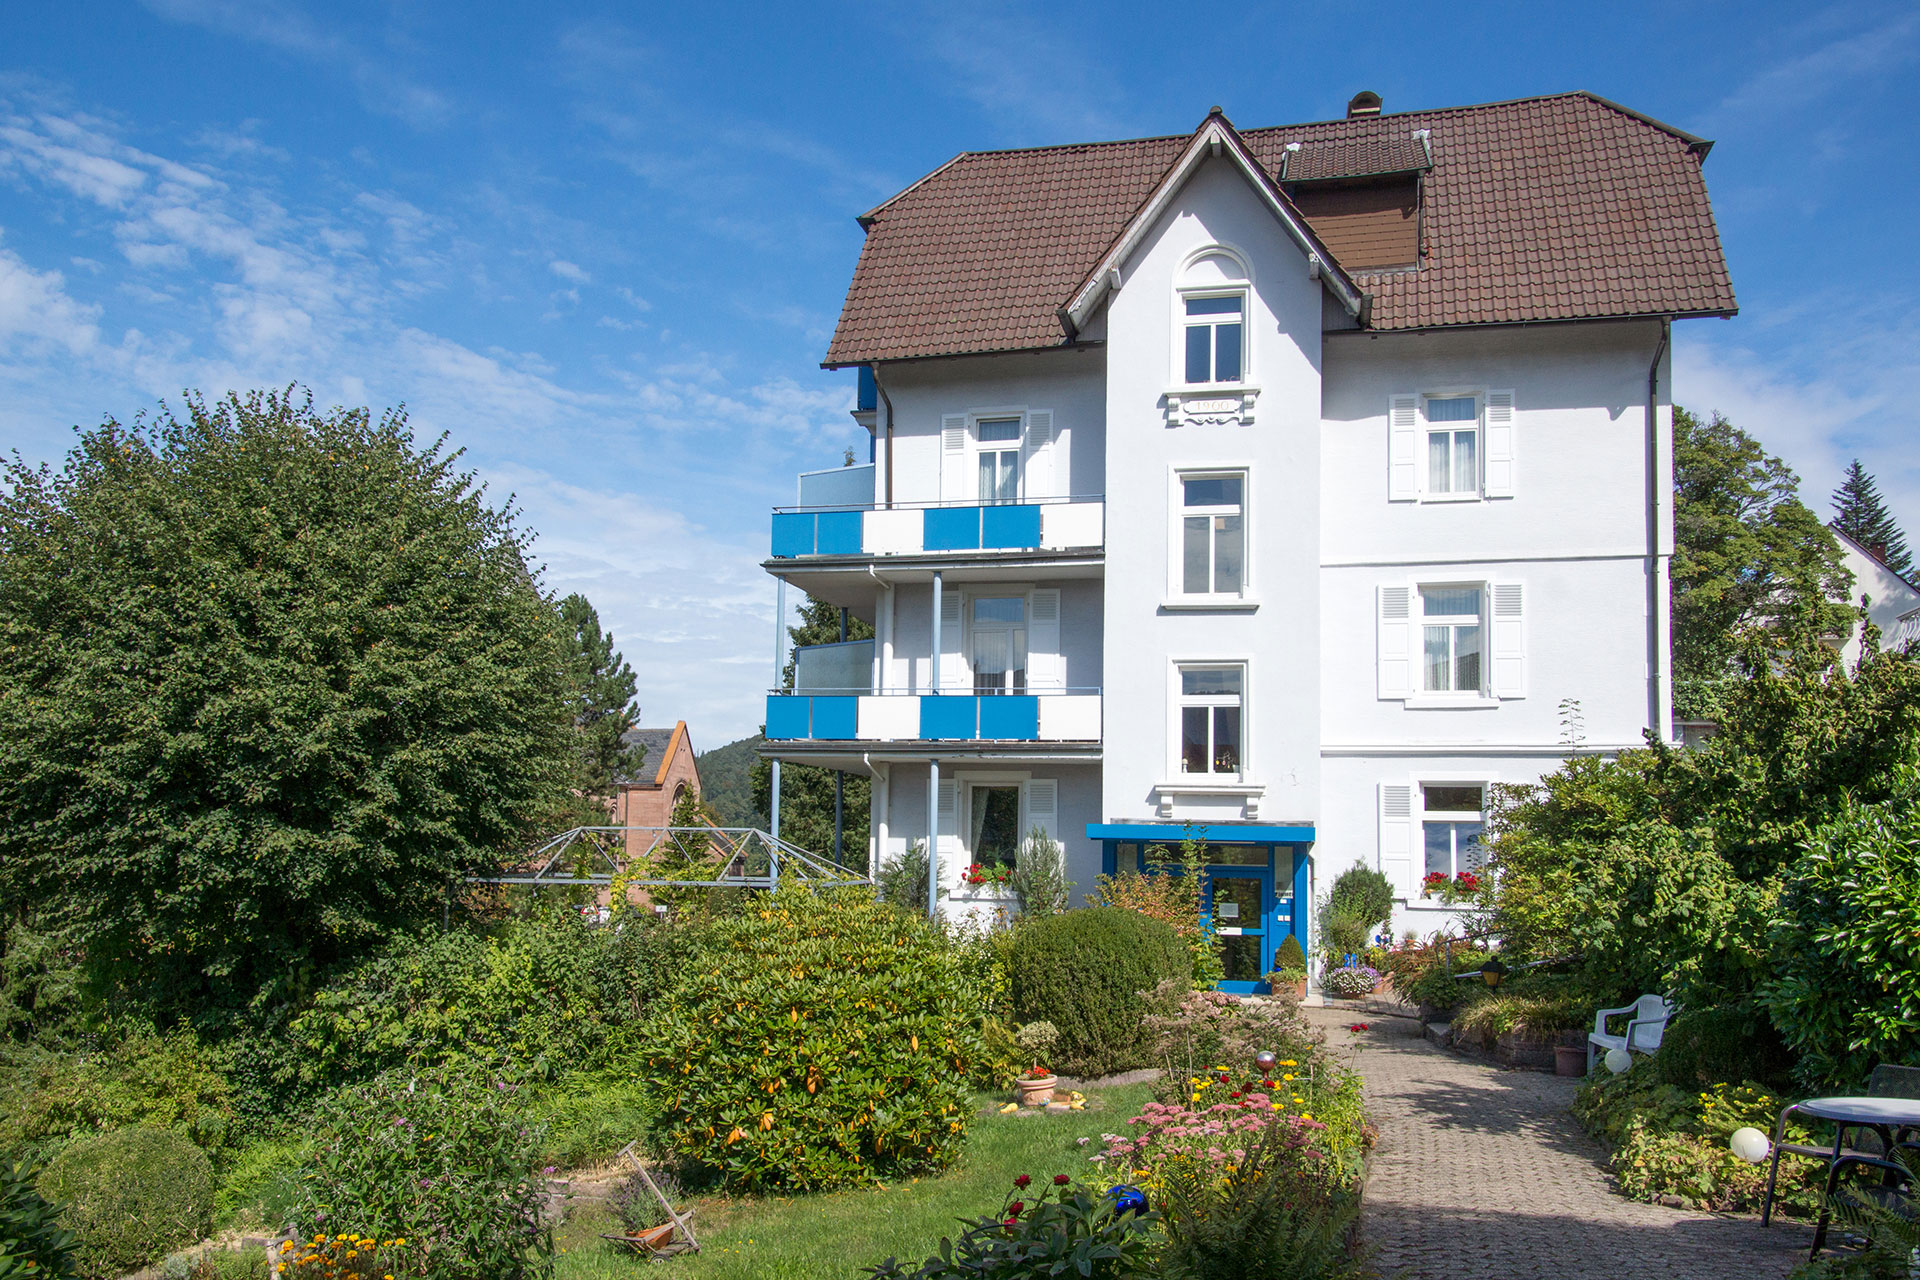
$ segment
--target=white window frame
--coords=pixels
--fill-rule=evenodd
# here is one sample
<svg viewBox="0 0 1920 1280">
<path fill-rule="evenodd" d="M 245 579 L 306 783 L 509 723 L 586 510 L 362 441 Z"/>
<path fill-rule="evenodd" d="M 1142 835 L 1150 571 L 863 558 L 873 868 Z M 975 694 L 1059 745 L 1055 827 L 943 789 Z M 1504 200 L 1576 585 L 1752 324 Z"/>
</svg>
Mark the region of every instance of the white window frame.
<svg viewBox="0 0 1920 1280">
<path fill-rule="evenodd" d="M 1484 388 L 1460 388 L 1422 391 L 1418 396 L 1419 416 L 1416 443 L 1416 460 L 1419 471 L 1419 492 L 1422 500 L 1428 502 L 1479 502 L 1484 500 L 1486 490 L 1487 400 Z M 1431 437 L 1442 431 L 1450 437 L 1449 468 L 1452 466 L 1452 437 L 1471 431 L 1475 453 L 1474 483 L 1470 490 L 1438 489 L 1430 465 Z M 1428 406 L 1432 401 L 1473 399 L 1475 412 L 1470 427 L 1464 422 L 1438 423 L 1429 416 Z"/>
<path fill-rule="evenodd" d="M 1487 810 L 1486 797 L 1493 780 L 1484 777 L 1460 778 L 1441 776 L 1422 776 L 1412 781 L 1415 804 L 1414 836 L 1417 842 L 1413 854 L 1416 887 L 1420 900 L 1432 900 L 1425 887 L 1426 867 L 1426 829 L 1429 823 L 1444 823 L 1452 825 L 1479 824 L 1484 842 Z M 1481 794 L 1480 808 L 1470 815 L 1465 811 L 1433 811 L 1426 808 L 1427 787 L 1477 787 Z M 1460 873 L 1457 831 L 1450 842 L 1450 881 Z M 1483 862 L 1481 870 L 1475 873 L 1484 882 L 1490 878 L 1490 868 Z"/>
<path fill-rule="evenodd" d="M 1204 790 L 1207 783 L 1230 785 L 1242 783 L 1249 777 L 1251 754 L 1250 718 L 1251 692 L 1250 662 L 1243 657 L 1233 658 L 1177 658 L 1170 665 L 1169 696 L 1169 776 L 1179 788 Z M 1184 771 L 1183 732 L 1183 709 L 1192 706 L 1216 706 L 1237 705 L 1239 712 L 1239 746 L 1238 771 L 1232 774 L 1219 772 L 1189 773 Z M 1195 695 L 1191 698 L 1184 694 L 1182 675 L 1188 669 L 1237 669 L 1240 675 L 1240 692 L 1235 703 L 1225 701 L 1226 695 Z M 1209 715 L 1208 722 L 1210 748 L 1212 744 L 1212 719 Z"/>
<path fill-rule="evenodd" d="M 1023 408 L 987 411 L 972 411 L 968 416 L 966 459 L 968 486 L 976 503 L 1001 502 L 1017 502 L 1025 498 L 1027 493 L 1027 411 Z M 1013 452 L 1017 478 L 1016 491 L 1012 498 L 993 498 L 979 492 L 979 463 L 982 454 L 1002 454 Z M 982 441 L 979 430 L 984 423 L 1011 422 L 1015 424 L 1015 437 L 1010 441 Z"/>
<path fill-rule="evenodd" d="M 1026 634 L 1025 682 L 1020 689 L 1004 689 L 1001 693 L 1033 693 L 1032 644 L 1032 590 L 1023 588 L 1002 590 L 981 589 L 964 591 L 962 602 L 963 649 L 973 692 L 978 690 L 978 665 L 975 641 L 976 629 L 974 611 L 980 599 L 1019 599 L 1022 604 L 1021 630 Z M 1005 629 L 1008 624 L 989 624 L 988 630 Z"/>
<path fill-rule="evenodd" d="M 1259 606 L 1252 589 L 1255 570 L 1253 551 L 1254 544 L 1252 467 L 1250 463 L 1231 463 L 1204 467 L 1169 469 L 1168 575 L 1163 607 L 1170 610 L 1193 609 L 1255 609 Z M 1241 481 L 1241 589 L 1232 593 L 1188 593 L 1185 589 L 1184 561 L 1185 481 L 1229 478 Z M 1209 514 L 1225 513 L 1226 508 L 1203 508 Z"/>
<path fill-rule="evenodd" d="M 1415 662 L 1413 697 L 1423 701 L 1477 703 L 1490 700 L 1491 663 L 1489 650 L 1491 635 L 1489 612 L 1490 585 L 1482 581 L 1460 582 L 1421 582 L 1414 587 L 1413 647 Z M 1479 685 L 1472 689 L 1429 689 L 1425 683 L 1427 672 L 1425 633 L 1430 625 L 1448 627 L 1450 635 L 1449 680 L 1453 678 L 1457 656 L 1453 652 L 1452 632 L 1462 625 L 1473 625 L 1479 629 Z M 1425 593 L 1431 590 L 1474 590 L 1479 597 L 1479 609 L 1470 624 L 1466 614 L 1442 614 L 1431 623 L 1427 616 Z"/>
<path fill-rule="evenodd" d="M 1017 787 L 1019 792 L 1019 840 L 1023 842 L 1030 826 L 1029 816 L 1028 787 L 1033 775 L 1026 771 L 956 772 L 953 779 L 956 787 L 955 818 L 955 843 L 964 860 L 961 867 L 978 861 L 978 851 L 971 847 L 972 815 L 972 790 L 976 787 Z"/>
<path fill-rule="evenodd" d="M 1249 283 L 1183 286 L 1176 290 L 1176 356 L 1174 385 L 1194 395 L 1241 389 L 1253 381 L 1250 367 L 1252 295 Z M 1239 376 L 1230 380 L 1211 376 L 1206 381 L 1192 382 L 1187 379 L 1187 334 L 1189 329 L 1199 327 L 1216 328 L 1222 321 L 1218 318 L 1189 316 L 1188 305 L 1192 301 L 1229 298 L 1239 302 L 1240 352 Z M 1209 373 L 1217 375 L 1217 335 L 1213 335 L 1209 349 Z"/>
</svg>

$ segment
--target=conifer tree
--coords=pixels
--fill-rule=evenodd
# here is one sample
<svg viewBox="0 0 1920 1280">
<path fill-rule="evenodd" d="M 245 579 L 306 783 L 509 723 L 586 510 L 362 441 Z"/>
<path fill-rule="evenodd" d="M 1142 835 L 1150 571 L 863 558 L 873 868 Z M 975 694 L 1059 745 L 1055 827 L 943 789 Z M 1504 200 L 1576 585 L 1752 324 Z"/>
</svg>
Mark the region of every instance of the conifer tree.
<svg viewBox="0 0 1920 1280">
<path fill-rule="evenodd" d="M 612 798 L 618 779 L 634 775 L 643 763 L 645 747 L 625 744 L 622 737 L 633 728 L 637 718 L 635 674 L 619 652 L 614 651 L 612 634 L 603 631 L 595 609 L 584 596 L 574 592 L 560 602 L 561 637 L 565 650 L 577 754 L 575 789 L 584 796 L 604 803 Z"/>
<path fill-rule="evenodd" d="M 1913 568 L 1911 555 L 1902 532 L 1886 507 L 1872 476 L 1857 458 L 1851 464 L 1841 486 L 1831 495 L 1836 517 L 1832 526 L 1878 555 L 1888 568 L 1903 576 L 1910 576 Z"/>
</svg>

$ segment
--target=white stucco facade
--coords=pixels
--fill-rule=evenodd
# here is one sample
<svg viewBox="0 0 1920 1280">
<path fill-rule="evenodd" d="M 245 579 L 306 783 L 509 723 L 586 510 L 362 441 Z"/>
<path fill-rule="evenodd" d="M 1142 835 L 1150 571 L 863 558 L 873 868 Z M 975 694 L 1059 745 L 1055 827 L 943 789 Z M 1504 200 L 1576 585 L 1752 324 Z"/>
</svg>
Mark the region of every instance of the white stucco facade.
<svg viewBox="0 0 1920 1280">
<path fill-rule="evenodd" d="M 873 850 L 887 860 L 936 827 L 951 911 L 976 915 L 998 906 L 958 883 L 975 850 L 970 787 L 1020 784 L 1023 829 L 1041 821 L 1063 844 L 1079 891 L 1194 823 L 1222 850 L 1220 877 L 1258 877 L 1261 911 L 1214 916 L 1240 948 L 1239 976 L 1256 978 L 1287 931 L 1312 944 L 1306 902 L 1351 864 L 1385 871 L 1398 899 L 1393 929 L 1428 934 L 1461 918 L 1422 890 L 1429 873 L 1474 868 L 1472 798 L 1491 784 L 1534 781 L 1574 751 L 1611 752 L 1672 732 L 1668 709 L 1667 562 L 1671 552 L 1671 422 L 1665 325 L 1656 319 L 1384 335 L 1359 329 L 1304 243 L 1232 159 L 1215 154 L 1187 173 L 1117 267 L 1076 348 L 1041 354 L 919 360 L 880 367 L 874 502 L 899 504 L 978 505 L 996 446 L 1032 468 L 1007 506 L 1084 498 L 1104 503 L 1099 547 L 1066 555 L 982 545 L 896 556 L 773 562 L 776 573 L 877 623 L 874 696 L 919 698 L 887 738 L 832 742 L 806 732 L 772 743 L 772 754 L 875 775 Z M 1098 692 L 1095 739 L 935 737 L 924 693 L 944 698 L 985 688 L 1001 641 L 970 610 L 1018 598 L 1031 647 L 1019 694 L 1046 706 L 1049 695 Z M 1189 330 L 1237 304 L 1242 325 L 1237 376 L 1190 382 Z M 1206 339 L 1215 374 L 1227 359 L 1218 333 Z M 1192 590 L 1194 555 L 1202 555 L 1206 590 Z"/>
</svg>

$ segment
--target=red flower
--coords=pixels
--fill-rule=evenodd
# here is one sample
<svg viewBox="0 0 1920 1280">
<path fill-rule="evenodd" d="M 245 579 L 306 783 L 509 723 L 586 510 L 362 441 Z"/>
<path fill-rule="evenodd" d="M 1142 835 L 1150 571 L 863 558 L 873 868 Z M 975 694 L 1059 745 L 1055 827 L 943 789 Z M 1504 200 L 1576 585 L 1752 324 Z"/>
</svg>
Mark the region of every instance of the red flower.
<svg viewBox="0 0 1920 1280">
<path fill-rule="evenodd" d="M 1025 1206 L 1023 1201 L 1015 1200 L 1009 1207 L 1008 1211 L 1010 1215 L 1009 1223 L 1014 1218 L 1024 1211 Z"/>
<path fill-rule="evenodd" d="M 1014 1179 L 1014 1185 L 1018 1188 L 1023 1190 L 1030 1184 L 1031 1180 L 1030 1176 L 1023 1173 Z"/>
<path fill-rule="evenodd" d="M 1069 1184 L 1071 1180 L 1069 1175 L 1063 1174 L 1059 1174 L 1054 1177 L 1053 1181 L 1056 1186 L 1064 1186 Z"/>
<path fill-rule="evenodd" d="M 1348 1028 L 1350 1032 L 1359 1033 L 1368 1030 L 1370 1024 L 1364 1023 L 1351 1024 Z"/>
</svg>

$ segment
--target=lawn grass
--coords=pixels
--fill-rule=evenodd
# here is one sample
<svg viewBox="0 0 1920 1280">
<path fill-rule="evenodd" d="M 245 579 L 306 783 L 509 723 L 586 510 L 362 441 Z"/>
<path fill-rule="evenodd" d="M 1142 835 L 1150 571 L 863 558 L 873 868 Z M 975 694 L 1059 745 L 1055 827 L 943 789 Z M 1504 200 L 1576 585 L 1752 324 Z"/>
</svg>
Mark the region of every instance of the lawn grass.
<svg viewBox="0 0 1920 1280">
<path fill-rule="evenodd" d="M 1058 1173 L 1085 1176 L 1102 1132 L 1119 1132 L 1152 1096 L 1145 1084 L 1089 1091 L 1087 1111 L 1060 1115 L 1002 1117 L 992 1111 L 1001 1099 L 983 1094 L 976 1099 L 977 1114 L 960 1163 L 943 1174 L 869 1188 L 794 1197 L 694 1197 L 694 1228 L 703 1248 L 698 1255 L 682 1255 L 663 1264 L 649 1263 L 597 1237 L 617 1227 L 609 1212 L 598 1204 L 575 1204 L 559 1234 L 556 1280 L 609 1280 L 614 1277 L 670 1276 L 677 1280 L 859 1280 L 861 1268 L 894 1256 L 915 1264 L 936 1250 L 941 1236 L 955 1233 L 957 1219 L 997 1210 L 1015 1175 L 1025 1172 L 1041 1183 Z"/>
</svg>

